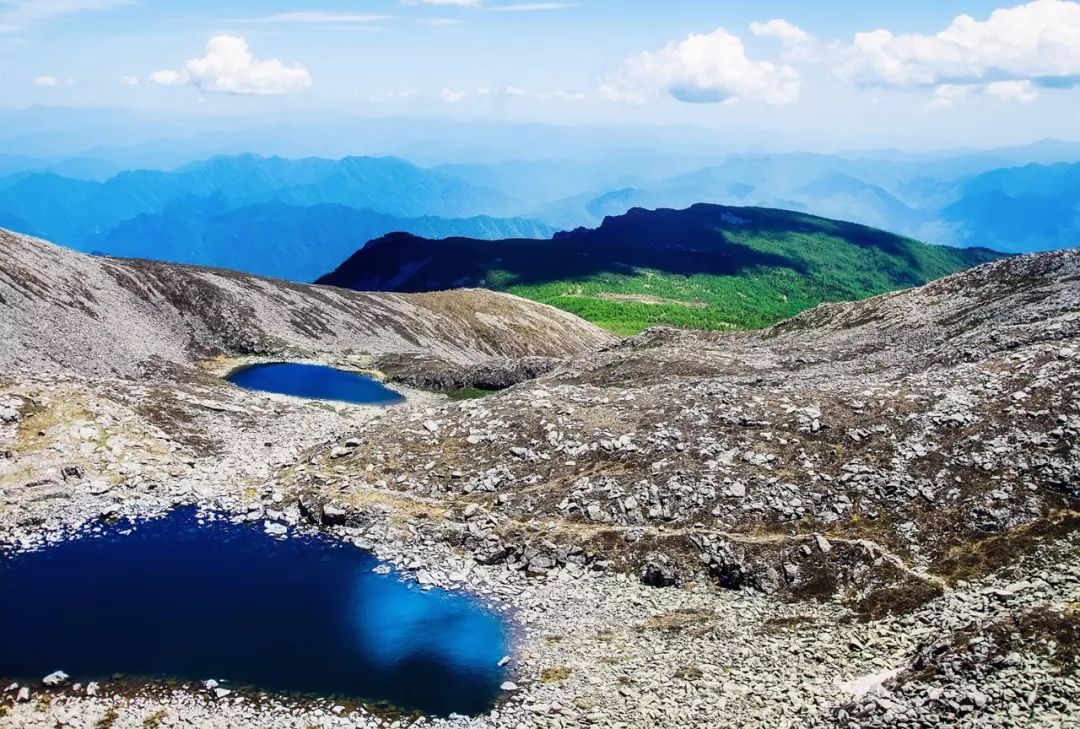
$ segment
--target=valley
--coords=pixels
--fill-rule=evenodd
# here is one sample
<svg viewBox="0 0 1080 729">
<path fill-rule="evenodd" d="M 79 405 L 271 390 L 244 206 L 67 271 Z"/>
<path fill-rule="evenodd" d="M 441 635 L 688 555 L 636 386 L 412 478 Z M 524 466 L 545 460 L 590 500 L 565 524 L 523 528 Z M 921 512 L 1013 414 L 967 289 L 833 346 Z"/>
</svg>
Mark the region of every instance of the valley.
<svg viewBox="0 0 1080 729">
<path fill-rule="evenodd" d="M 515 296 L 481 291 L 365 294 L 198 268 L 91 257 L 6 232 L 0 252 L 0 322 L 5 332 L 0 389 L 0 538 L 29 550 L 102 526 L 167 514 L 180 505 L 223 514 L 289 539 L 312 530 L 367 550 L 418 585 L 468 591 L 498 606 L 516 634 L 498 702 L 469 718 L 409 715 L 410 726 L 548 727 L 705 726 L 722 713 L 728 726 L 882 726 L 936 719 L 970 725 L 1001 720 L 1021 696 L 1028 726 L 1051 725 L 1070 711 L 1077 599 L 1078 361 L 1080 357 L 1080 258 L 1075 250 L 998 260 L 910 289 L 855 302 L 825 303 L 761 331 L 715 332 L 657 328 L 623 341 L 565 312 Z M 85 677 L 72 676 L 52 686 L 21 682 L 2 697 L 0 723 L 23 727 L 166 721 L 172 726 L 390 727 L 401 715 L 343 697 L 300 698 L 220 682 L 226 675 L 162 685 L 103 679 L 88 693 Z M 387 409 L 241 390 L 220 378 L 240 365 L 279 361 L 321 363 L 378 373 L 406 400 Z M 441 393 L 478 385 L 499 390 L 480 399 L 453 401 Z"/>
<path fill-rule="evenodd" d="M 0 729 L 1080 729 L 1080 0 L 914 2 L 393 0 L 241 1 L 0 0 Z"/>
</svg>

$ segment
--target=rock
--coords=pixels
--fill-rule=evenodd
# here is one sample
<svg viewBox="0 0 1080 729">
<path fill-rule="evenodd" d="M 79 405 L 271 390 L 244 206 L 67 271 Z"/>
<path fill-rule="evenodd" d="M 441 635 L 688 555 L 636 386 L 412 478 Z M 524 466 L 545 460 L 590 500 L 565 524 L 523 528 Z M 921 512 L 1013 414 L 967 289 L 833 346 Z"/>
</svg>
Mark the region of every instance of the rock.
<svg viewBox="0 0 1080 729">
<path fill-rule="evenodd" d="M 729 485 L 728 492 L 732 497 L 739 498 L 745 497 L 746 493 L 746 486 L 741 482 L 736 481 Z"/>
<path fill-rule="evenodd" d="M 57 670 L 41 679 L 43 684 L 51 687 L 61 685 L 69 680 L 70 676 L 61 670 Z"/>
<path fill-rule="evenodd" d="M 268 521 L 264 523 L 264 529 L 266 533 L 272 536 L 285 536 L 288 532 L 288 527 L 285 525 L 280 523 Z"/>
<path fill-rule="evenodd" d="M 232 692 L 231 690 L 224 688 L 219 687 L 213 689 L 214 694 L 217 699 L 221 699 L 231 694 Z"/>
<path fill-rule="evenodd" d="M 91 681 L 86 686 L 85 692 L 87 696 L 97 696 L 99 688 L 99 683 Z"/>
<path fill-rule="evenodd" d="M 557 564 L 553 558 L 545 554 L 537 554 L 530 559 L 528 565 L 529 569 L 533 571 L 540 572 L 546 571 L 554 568 Z"/>
<path fill-rule="evenodd" d="M 828 540 L 824 536 L 816 535 L 815 540 L 817 546 L 821 553 L 826 554 L 830 553 L 832 550 L 832 546 Z"/>
<path fill-rule="evenodd" d="M 25 702 L 29 701 L 30 697 L 30 691 L 29 687 L 23 686 L 18 691 L 16 698 L 16 702 Z"/>
<path fill-rule="evenodd" d="M 439 430 L 439 425 L 435 421 L 431 420 L 424 421 L 423 427 L 429 432 L 433 434 Z"/>
<path fill-rule="evenodd" d="M 504 546 L 499 546 L 478 552 L 473 556 L 477 563 L 484 565 L 493 565 L 501 563 L 507 560 L 512 552 Z"/>
<path fill-rule="evenodd" d="M 338 526 L 346 524 L 348 515 L 348 511 L 335 505 L 329 504 L 323 507 L 321 521 L 322 524 L 328 526 Z"/>
<path fill-rule="evenodd" d="M 497 665 L 500 667 L 503 667 L 509 664 L 512 660 L 510 656 L 505 656 L 500 659 Z"/>
<path fill-rule="evenodd" d="M 89 481 L 89 490 L 92 495 L 101 495 L 108 492 L 113 488 L 113 484 L 106 479 L 102 478 L 97 478 Z"/>
<path fill-rule="evenodd" d="M 518 686 L 514 682 L 510 681 L 506 681 L 501 684 L 500 687 L 501 690 L 507 692 L 513 692 L 518 690 Z"/>
<path fill-rule="evenodd" d="M 654 561 L 650 561 L 642 568 L 641 579 L 643 583 L 652 587 L 667 587 L 674 586 L 677 581 L 677 575 L 674 569 L 670 564 Z"/>
</svg>

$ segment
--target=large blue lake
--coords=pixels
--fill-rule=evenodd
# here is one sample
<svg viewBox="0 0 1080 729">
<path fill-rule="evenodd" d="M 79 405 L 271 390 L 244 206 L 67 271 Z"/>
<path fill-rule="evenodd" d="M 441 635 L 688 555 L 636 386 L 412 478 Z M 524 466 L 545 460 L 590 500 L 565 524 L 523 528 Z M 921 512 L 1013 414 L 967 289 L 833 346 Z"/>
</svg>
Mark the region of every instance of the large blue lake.
<svg viewBox="0 0 1080 729">
<path fill-rule="evenodd" d="M 107 679 L 117 673 L 133 678 L 217 679 L 224 688 L 248 687 L 280 692 L 372 700 L 437 714 L 482 712 L 496 699 L 505 672 L 497 665 L 509 648 L 503 620 L 469 595 L 425 589 L 372 571 L 379 563 L 369 552 L 320 536 L 270 537 L 259 524 L 233 524 L 221 519 L 201 524 L 194 510 L 184 507 L 162 518 L 137 524 L 132 534 L 120 526 L 109 527 L 103 535 L 79 538 L 37 551 L 0 557 L 0 677 L 33 680 L 60 669 L 79 681 Z"/>
<path fill-rule="evenodd" d="M 268 363 L 241 368 L 229 374 L 225 379 L 239 386 L 248 389 L 313 399 L 385 406 L 403 402 L 405 398 L 372 377 L 327 366 L 295 363 Z"/>
</svg>

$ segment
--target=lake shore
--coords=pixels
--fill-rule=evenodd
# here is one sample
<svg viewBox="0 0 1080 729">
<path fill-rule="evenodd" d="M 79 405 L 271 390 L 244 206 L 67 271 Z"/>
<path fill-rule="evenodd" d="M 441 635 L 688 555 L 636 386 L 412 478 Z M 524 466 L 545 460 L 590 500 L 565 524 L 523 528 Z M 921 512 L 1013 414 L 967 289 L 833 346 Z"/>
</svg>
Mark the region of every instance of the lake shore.
<svg viewBox="0 0 1080 729">
<path fill-rule="evenodd" d="M 127 380 L 93 381 L 72 377 L 34 377 L 4 384 L 0 399 L 18 415 L 2 427 L 14 456 L 4 461 L 0 540 L 33 549 L 104 520 L 146 517 L 187 503 L 293 529 L 311 527 L 363 547 L 418 582 L 475 592 L 503 604 L 518 637 L 509 670 L 514 686 L 490 712 L 471 718 L 400 717 L 350 703 L 240 692 L 219 698 L 205 687 L 102 682 L 92 697 L 77 676 L 56 688 L 34 684 L 0 693 L 0 726 L 141 726 L 154 719 L 161 726 L 221 727 L 255 725 L 273 727 L 543 727 L 712 726 L 710 717 L 724 715 L 731 726 L 814 722 L 827 707 L 853 699 L 903 663 L 930 636 L 947 633 L 953 626 L 1042 602 L 1080 599 L 1075 556 L 1042 554 L 1025 570 L 1044 577 L 1010 593 L 1007 579 L 972 582 L 909 614 L 869 623 L 859 621 L 850 609 L 831 602 L 784 602 L 752 590 L 731 591 L 708 583 L 688 584 L 679 589 L 656 589 L 631 576 L 596 565 L 567 564 L 542 571 L 478 563 L 445 539 L 445 523 L 470 523 L 475 516 L 428 497 L 396 491 L 375 483 L 362 487 L 363 499 L 349 501 L 347 524 L 305 504 L 305 495 L 293 490 L 299 473 L 334 473 L 334 458 L 313 449 L 379 426 L 388 413 L 380 409 L 332 405 L 246 391 L 212 380 L 135 384 Z M 444 396 L 413 392 L 393 416 L 426 422 L 451 405 Z M 13 489 L 7 486 L 22 468 L 57 475 L 61 485 Z M 166 436 L 143 415 L 152 410 L 158 419 L 165 410 L 184 426 Z M 80 453 L 81 473 L 63 476 L 71 453 Z"/>
</svg>

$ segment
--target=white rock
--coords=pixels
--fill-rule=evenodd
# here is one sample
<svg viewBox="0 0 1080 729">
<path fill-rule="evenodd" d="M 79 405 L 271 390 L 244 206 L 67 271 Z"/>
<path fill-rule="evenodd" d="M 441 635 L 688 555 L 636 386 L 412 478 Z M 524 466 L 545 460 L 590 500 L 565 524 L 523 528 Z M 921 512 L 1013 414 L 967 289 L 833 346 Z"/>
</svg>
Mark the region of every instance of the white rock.
<svg viewBox="0 0 1080 729">
<path fill-rule="evenodd" d="M 57 686 L 66 682 L 71 677 L 60 669 L 46 676 L 42 679 L 42 683 L 47 686 Z"/>
<path fill-rule="evenodd" d="M 828 554 L 832 550 L 832 546 L 826 538 L 820 535 L 816 535 L 815 538 L 816 543 L 820 551 L 824 554 Z"/>
</svg>

